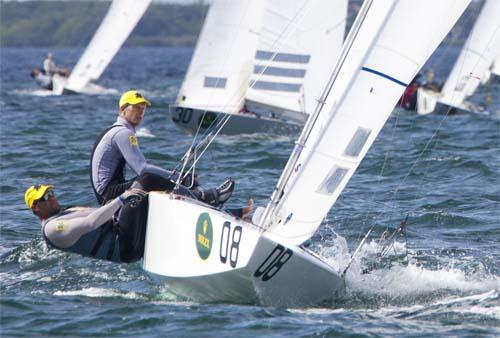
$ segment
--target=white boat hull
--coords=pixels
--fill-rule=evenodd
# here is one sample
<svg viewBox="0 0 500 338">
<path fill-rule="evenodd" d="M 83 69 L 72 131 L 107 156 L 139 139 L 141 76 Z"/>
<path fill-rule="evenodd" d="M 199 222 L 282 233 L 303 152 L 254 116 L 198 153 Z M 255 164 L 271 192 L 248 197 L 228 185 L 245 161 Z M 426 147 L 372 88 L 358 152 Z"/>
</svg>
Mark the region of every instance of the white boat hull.
<svg viewBox="0 0 500 338">
<path fill-rule="evenodd" d="M 68 78 L 57 74 L 52 77 L 52 87 L 53 85 L 52 91 L 54 95 L 69 95 L 73 94 L 96 95 L 102 95 L 119 94 L 115 89 L 107 88 L 98 85 L 90 82 L 85 85 L 82 89 L 77 90 L 73 90 L 66 87 L 67 86 Z"/>
<path fill-rule="evenodd" d="M 260 133 L 275 133 L 283 135 L 287 135 L 291 133 L 299 133 L 305 122 L 305 117 L 303 122 L 291 121 L 264 116 L 251 113 L 234 113 L 223 128 L 220 133 L 228 135 Z M 212 122 L 222 113 L 193 108 L 182 107 L 174 105 L 170 107 L 172 121 L 180 128 L 194 134 L 197 130 L 201 122 L 201 132 L 210 127 Z"/>
<path fill-rule="evenodd" d="M 146 237 L 143 269 L 162 282 L 166 284 L 170 291 L 194 301 L 203 302 L 223 302 L 257 304 L 281 307 L 308 307 L 334 301 L 344 289 L 344 281 L 334 269 L 314 254 L 303 248 L 284 244 L 267 232 L 262 232 L 254 225 L 232 216 L 189 199 L 154 192 L 149 195 L 148 227 Z"/>
<path fill-rule="evenodd" d="M 429 90 L 423 88 L 419 88 L 417 92 L 417 106 L 416 110 L 419 115 L 424 115 L 432 113 L 443 114 L 460 114 L 464 113 L 485 114 L 485 109 L 470 102 L 465 101 L 459 105 L 455 105 L 449 104 L 445 102 L 440 101 L 440 93 Z"/>
</svg>

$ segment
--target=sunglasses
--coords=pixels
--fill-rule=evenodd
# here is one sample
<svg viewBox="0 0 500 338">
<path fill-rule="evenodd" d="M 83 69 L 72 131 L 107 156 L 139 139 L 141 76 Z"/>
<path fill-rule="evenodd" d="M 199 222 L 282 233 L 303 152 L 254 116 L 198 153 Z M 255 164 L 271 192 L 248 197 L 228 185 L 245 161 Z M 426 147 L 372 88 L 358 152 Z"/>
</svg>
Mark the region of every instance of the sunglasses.
<svg viewBox="0 0 500 338">
<path fill-rule="evenodd" d="M 52 190 L 48 190 L 41 198 L 37 200 L 37 202 L 42 201 L 47 201 L 51 198 L 54 198 L 55 196 L 54 192 Z"/>
</svg>

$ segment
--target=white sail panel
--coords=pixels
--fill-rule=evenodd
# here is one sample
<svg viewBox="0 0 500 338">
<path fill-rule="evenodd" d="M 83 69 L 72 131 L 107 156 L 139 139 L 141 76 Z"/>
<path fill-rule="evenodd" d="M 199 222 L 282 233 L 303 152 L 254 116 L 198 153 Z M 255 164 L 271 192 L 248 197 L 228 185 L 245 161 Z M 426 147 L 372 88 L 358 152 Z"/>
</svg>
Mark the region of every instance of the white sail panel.
<svg viewBox="0 0 500 338">
<path fill-rule="evenodd" d="M 451 105 L 458 105 L 462 103 L 466 97 L 472 95 L 478 87 L 500 49 L 500 1 L 496 0 L 486 0 L 462 50 L 442 90 L 442 96 L 438 101 Z"/>
<path fill-rule="evenodd" d="M 380 13 L 371 9 L 380 6 L 387 6 L 388 0 L 375 0 L 352 47 L 353 55 L 348 55 L 341 73 L 346 69 L 354 75 L 342 96 L 335 86 L 346 87 L 345 81 L 336 81 L 320 115 L 319 122 L 315 124 L 292 176 L 284 190 L 284 194 L 272 218 L 269 230 L 280 236 L 289 243 L 296 244 L 302 243 L 313 235 L 351 177 L 387 119 L 407 85 L 413 78 L 460 16 L 471 0 L 423 0 L 416 2 L 412 0 L 401 0 L 397 1 L 379 35 L 375 36 L 373 45 L 362 60 L 362 67 L 352 72 L 352 60 L 359 65 L 359 52 L 373 44 L 366 45 L 379 30 L 376 24 L 381 24 Z"/>
<path fill-rule="evenodd" d="M 181 106 L 229 113 L 236 112 L 241 108 L 252 68 L 252 63 L 257 44 L 258 35 L 264 7 L 264 0 L 244 0 L 240 1 L 226 0 L 215 0 L 210 7 L 188 70 L 177 99 L 177 104 Z"/>
<path fill-rule="evenodd" d="M 70 75 L 65 88 L 76 91 L 82 90 L 89 81 L 98 79 L 104 71 L 136 25 L 150 4 L 151 0 L 114 0 L 101 24 Z"/>
<path fill-rule="evenodd" d="M 266 7 L 255 58 L 255 63 L 249 89 L 247 93 L 247 99 L 271 106 L 298 112 L 309 112 L 313 110 L 329 75 L 324 69 L 331 69 L 336 61 L 344 40 L 347 9 L 347 0 L 269 0 Z"/>
</svg>

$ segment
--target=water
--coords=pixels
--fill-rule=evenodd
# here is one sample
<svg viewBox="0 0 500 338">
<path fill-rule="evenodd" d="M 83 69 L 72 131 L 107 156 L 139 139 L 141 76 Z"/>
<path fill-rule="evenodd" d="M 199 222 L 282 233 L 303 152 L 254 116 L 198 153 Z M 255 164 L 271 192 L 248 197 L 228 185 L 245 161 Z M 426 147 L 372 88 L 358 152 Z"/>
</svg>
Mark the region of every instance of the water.
<svg viewBox="0 0 500 338">
<path fill-rule="evenodd" d="M 24 205 L 23 194 L 28 185 L 40 182 L 54 183 L 60 202 L 75 205 L 95 205 L 88 177 L 89 154 L 96 135 L 116 119 L 118 95 L 47 97 L 29 78 L 29 69 L 39 65 L 48 50 L 2 48 L 0 52 L 1 82 L 0 104 L 2 117 L 1 129 L 0 190 L 0 303 L 2 336 L 206 336 L 276 337 L 287 336 L 499 336 L 500 332 L 500 113 L 499 83 L 481 88 L 474 100 L 481 101 L 487 94 L 495 97 L 489 115 L 423 116 L 396 110 L 344 192 L 311 242 L 311 248 L 341 269 L 368 228 L 375 223 L 374 236 L 379 236 L 387 226 L 395 228 L 409 212 L 408 244 L 398 241 L 383 266 L 375 266 L 370 273 L 364 273 L 380 247 L 370 239 L 347 274 L 347 294 L 336 303 L 322 308 L 280 309 L 238 304 L 197 304 L 180 299 L 143 273 L 139 264 L 123 265 L 89 259 L 48 249 L 41 238 L 38 221 Z M 122 92 L 135 87 L 154 103 L 146 114 L 139 139 L 146 156 L 151 162 L 169 168 L 174 167 L 192 139 L 178 131 L 168 118 L 168 104 L 174 100 L 193 49 L 156 49 L 125 49 L 121 51 L 99 81 L 100 85 Z M 252 196 L 258 205 L 263 205 L 286 162 L 294 137 L 256 136 L 219 137 L 202 162 L 198 172 L 204 185 L 214 186 L 230 175 L 238 185 L 230 204 L 237 207 Z M 52 49 L 59 64 L 74 65 L 82 49 Z M 450 62 L 434 59 L 435 74 L 441 74 Z M 441 51 L 441 56 L 456 55 L 456 50 Z M 410 253 L 408 265 L 403 264 L 406 250 Z"/>
</svg>

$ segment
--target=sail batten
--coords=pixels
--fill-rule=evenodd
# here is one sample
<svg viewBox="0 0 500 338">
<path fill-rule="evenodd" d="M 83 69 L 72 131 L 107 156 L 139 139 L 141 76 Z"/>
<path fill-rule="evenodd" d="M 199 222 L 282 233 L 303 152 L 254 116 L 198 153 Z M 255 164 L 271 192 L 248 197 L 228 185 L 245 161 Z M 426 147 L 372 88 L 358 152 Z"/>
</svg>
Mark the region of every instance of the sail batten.
<svg viewBox="0 0 500 338">
<path fill-rule="evenodd" d="M 249 101 L 270 105 L 279 109 L 308 114 L 314 109 L 315 101 L 321 94 L 321 90 L 327 80 L 328 73 L 323 70 L 328 69 L 334 64 L 339 53 L 343 42 L 347 12 L 347 0 L 269 0 L 266 7 L 253 66 L 261 71 L 252 74 L 246 96 Z M 272 73 L 274 68 L 297 69 L 299 71 L 279 71 Z"/>
</svg>

